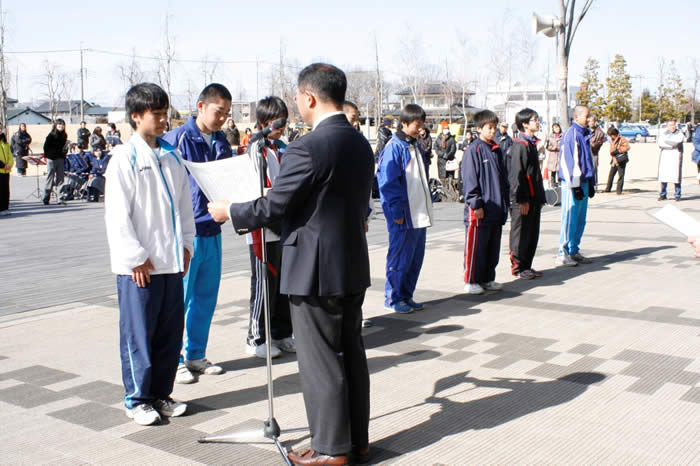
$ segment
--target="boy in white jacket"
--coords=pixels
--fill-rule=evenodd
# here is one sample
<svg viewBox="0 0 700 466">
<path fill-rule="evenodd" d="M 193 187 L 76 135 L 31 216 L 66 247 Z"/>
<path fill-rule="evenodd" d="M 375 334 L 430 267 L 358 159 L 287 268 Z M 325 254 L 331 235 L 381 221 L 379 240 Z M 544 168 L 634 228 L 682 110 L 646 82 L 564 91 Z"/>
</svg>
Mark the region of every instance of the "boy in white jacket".
<svg viewBox="0 0 700 466">
<path fill-rule="evenodd" d="M 166 127 L 169 103 L 167 94 L 156 84 L 142 83 L 132 87 L 126 94 L 126 114 L 135 133 L 128 143 L 116 147 L 106 171 L 105 216 L 112 271 L 116 274 L 120 315 L 120 349 L 127 416 L 143 426 L 160 422 L 160 416 L 180 416 L 188 406 L 170 399 L 178 365 L 184 324 L 183 275 L 187 270 L 192 253 L 195 228 L 187 173 L 176 150 L 160 138 Z"/>
</svg>

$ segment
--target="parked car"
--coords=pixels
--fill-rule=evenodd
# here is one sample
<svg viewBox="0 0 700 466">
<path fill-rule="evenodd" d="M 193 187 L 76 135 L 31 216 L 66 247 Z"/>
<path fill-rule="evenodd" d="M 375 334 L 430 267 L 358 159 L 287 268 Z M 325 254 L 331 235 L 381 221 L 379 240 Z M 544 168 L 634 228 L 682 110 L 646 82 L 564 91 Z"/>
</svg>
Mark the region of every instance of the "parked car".
<svg viewBox="0 0 700 466">
<path fill-rule="evenodd" d="M 643 126 L 639 125 L 625 124 L 621 124 L 618 129 L 620 134 L 629 140 L 637 142 L 646 142 L 646 138 L 650 136 L 649 131 Z"/>
</svg>

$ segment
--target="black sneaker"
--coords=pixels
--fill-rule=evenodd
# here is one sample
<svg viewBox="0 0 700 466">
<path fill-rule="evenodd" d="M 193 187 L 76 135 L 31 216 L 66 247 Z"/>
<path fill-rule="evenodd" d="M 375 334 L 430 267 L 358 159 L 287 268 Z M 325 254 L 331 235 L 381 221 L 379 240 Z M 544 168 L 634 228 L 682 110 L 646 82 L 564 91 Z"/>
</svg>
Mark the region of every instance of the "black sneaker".
<svg viewBox="0 0 700 466">
<path fill-rule="evenodd" d="M 666 196 L 659 196 L 658 199 L 658 201 L 663 201 L 667 199 Z"/>
</svg>

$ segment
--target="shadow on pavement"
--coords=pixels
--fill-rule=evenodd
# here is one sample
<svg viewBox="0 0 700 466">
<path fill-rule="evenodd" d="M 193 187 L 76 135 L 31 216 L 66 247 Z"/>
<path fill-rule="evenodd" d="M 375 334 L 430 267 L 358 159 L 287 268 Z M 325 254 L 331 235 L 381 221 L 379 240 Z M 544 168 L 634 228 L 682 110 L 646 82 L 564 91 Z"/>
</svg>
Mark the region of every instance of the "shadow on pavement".
<svg viewBox="0 0 700 466">
<path fill-rule="evenodd" d="M 569 402 L 581 395 L 587 390 L 589 385 L 601 382 L 606 378 L 603 374 L 591 372 L 573 373 L 551 381 L 537 382 L 531 379 L 517 379 L 497 378 L 493 380 L 485 380 L 469 377 L 467 371 L 440 379 L 435 384 L 433 394 L 422 403 L 384 414 L 371 420 L 430 404 L 438 404 L 438 410 L 421 423 L 409 426 L 405 429 L 371 444 L 372 453 L 371 462 L 376 463 L 389 460 L 398 456 L 430 446 L 448 436 L 471 430 L 490 429 L 530 414 L 539 411 Z M 479 388 L 500 389 L 504 392 L 464 402 L 454 401 L 451 398 Z M 471 385 L 460 390 L 454 390 L 464 384 Z M 410 445 L 410 450 L 406 451 L 406 445 Z"/>
</svg>

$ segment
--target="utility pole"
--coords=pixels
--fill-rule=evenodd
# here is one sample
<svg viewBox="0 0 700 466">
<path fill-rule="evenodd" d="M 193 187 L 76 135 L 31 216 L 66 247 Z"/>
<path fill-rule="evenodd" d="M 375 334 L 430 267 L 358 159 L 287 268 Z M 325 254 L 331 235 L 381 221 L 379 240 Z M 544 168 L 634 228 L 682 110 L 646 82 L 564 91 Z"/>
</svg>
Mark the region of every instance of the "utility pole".
<svg viewBox="0 0 700 466">
<path fill-rule="evenodd" d="M 80 45 L 80 77 L 81 93 L 80 112 L 81 122 L 84 121 L 84 71 L 83 46 L 81 40 Z M 70 107 L 70 101 L 69 104 Z"/>
<path fill-rule="evenodd" d="M 259 101 L 260 97 L 259 96 L 259 80 L 260 82 L 259 75 L 259 61 L 257 55 L 256 57 L 256 102 Z"/>
<path fill-rule="evenodd" d="M 377 97 L 376 99 L 377 105 L 375 121 L 375 127 L 378 129 L 383 116 L 383 84 L 382 82 L 379 64 L 378 45 L 377 43 L 376 30 L 374 35 L 375 49 L 376 71 L 376 77 L 375 92 L 377 92 Z M 369 128 L 368 130 L 368 139 L 369 137 Z M 369 113 L 368 116 L 369 119 Z"/>
</svg>

